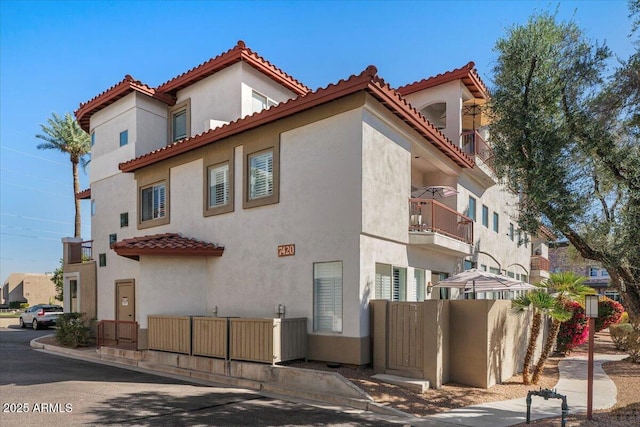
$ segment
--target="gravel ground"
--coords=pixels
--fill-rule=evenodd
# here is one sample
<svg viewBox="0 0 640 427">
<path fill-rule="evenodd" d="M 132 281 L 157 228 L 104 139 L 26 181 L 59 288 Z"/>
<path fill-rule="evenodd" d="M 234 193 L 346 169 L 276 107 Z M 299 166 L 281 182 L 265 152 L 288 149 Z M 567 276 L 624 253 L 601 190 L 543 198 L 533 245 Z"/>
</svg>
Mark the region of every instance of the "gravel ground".
<svg viewBox="0 0 640 427">
<path fill-rule="evenodd" d="M 328 368 L 326 364 L 311 362 L 293 362 L 291 366 L 338 372 L 371 395 L 376 402 L 383 403 L 400 410 L 420 416 L 429 415 L 461 407 L 490 402 L 518 398 L 526 398 L 528 390 L 537 390 L 541 388 L 553 388 L 558 380 L 558 362 L 564 357 L 551 357 L 547 362 L 539 384 L 526 386 L 522 382 L 522 376 L 515 376 L 501 384 L 496 385 L 487 390 L 455 384 L 448 384 L 437 390 L 430 389 L 423 394 L 413 392 L 403 387 L 383 383 L 370 378 L 374 371 L 369 368 L 343 366 L 338 368 Z M 570 415 L 567 421 L 567 427 L 584 426 L 605 426 L 609 427 L 640 426 L 640 364 L 635 364 L 627 360 L 604 363 L 603 368 L 611 377 L 618 389 L 617 404 L 611 409 L 594 412 L 593 420 L 588 421 L 585 414 Z M 595 353 L 620 354 L 612 344 L 607 330 L 595 336 Z M 560 426 L 560 418 L 550 418 L 528 424 L 538 426 Z M 571 355 L 586 355 L 587 349 L 586 344 L 574 351 Z"/>
</svg>

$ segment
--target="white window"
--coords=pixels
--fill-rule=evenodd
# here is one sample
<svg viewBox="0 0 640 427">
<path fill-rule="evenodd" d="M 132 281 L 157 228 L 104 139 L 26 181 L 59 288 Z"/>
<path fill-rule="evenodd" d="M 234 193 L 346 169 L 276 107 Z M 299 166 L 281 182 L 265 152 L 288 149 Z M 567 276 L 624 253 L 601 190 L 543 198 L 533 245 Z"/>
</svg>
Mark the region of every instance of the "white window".
<svg viewBox="0 0 640 427">
<path fill-rule="evenodd" d="M 389 265 L 376 263 L 375 286 L 375 298 L 378 299 L 391 300 L 391 266 Z"/>
<path fill-rule="evenodd" d="M 597 267 L 589 267 L 589 275 L 592 277 L 597 277 L 599 272 L 599 268 Z"/>
<path fill-rule="evenodd" d="M 172 142 L 174 142 L 187 137 L 187 110 L 186 108 L 172 114 L 172 121 L 171 125 L 172 133 Z"/>
<path fill-rule="evenodd" d="M 91 200 L 91 216 L 95 216 L 96 212 L 96 204 L 95 200 Z"/>
<path fill-rule="evenodd" d="M 271 196 L 273 193 L 273 151 L 270 150 L 249 156 L 249 163 L 250 167 L 249 176 L 249 199 L 251 200 Z"/>
<path fill-rule="evenodd" d="M 414 278 L 413 285 L 415 294 L 415 301 L 425 301 L 425 270 L 415 268 L 414 271 Z M 408 299 L 413 295 L 409 295 Z"/>
<path fill-rule="evenodd" d="M 390 265 L 376 263 L 375 290 L 375 299 L 384 299 L 392 301 L 407 301 L 407 268 L 393 267 Z"/>
<path fill-rule="evenodd" d="M 252 91 L 252 113 L 259 112 L 276 104 L 276 102 L 269 98 L 255 91 Z"/>
<path fill-rule="evenodd" d="M 342 332 L 342 261 L 332 262 L 314 263 L 314 331 L 335 332 Z"/>
<path fill-rule="evenodd" d="M 142 189 L 141 220 L 144 221 L 165 217 L 166 213 L 165 209 L 166 203 L 165 197 L 166 195 L 166 188 L 164 183 L 162 183 Z"/>
<path fill-rule="evenodd" d="M 217 166 L 216 166 L 209 169 L 209 207 L 216 207 L 226 205 L 229 201 L 229 163 Z"/>
</svg>

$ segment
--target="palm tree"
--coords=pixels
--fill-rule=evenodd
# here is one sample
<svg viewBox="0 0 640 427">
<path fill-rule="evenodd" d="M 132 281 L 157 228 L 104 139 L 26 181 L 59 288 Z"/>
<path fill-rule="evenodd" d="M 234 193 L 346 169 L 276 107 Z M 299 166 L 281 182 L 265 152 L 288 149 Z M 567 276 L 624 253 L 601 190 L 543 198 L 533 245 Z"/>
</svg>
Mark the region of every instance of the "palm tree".
<svg viewBox="0 0 640 427">
<path fill-rule="evenodd" d="M 36 146 L 39 149 L 54 149 L 64 153 L 68 153 L 72 165 L 73 179 L 73 185 L 75 208 L 75 224 L 74 237 L 81 237 L 81 225 L 80 202 L 75 196 L 80 190 L 78 171 L 78 164 L 86 165 L 86 161 L 85 156 L 91 151 L 90 136 L 79 125 L 75 119 L 67 112 L 63 118 L 52 112 L 52 118 L 47 119 L 47 125 L 40 124 L 43 134 L 37 134 L 35 137 L 47 141 Z"/>
<path fill-rule="evenodd" d="M 539 289 L 528 293 L 518 298 L 513 301 L 513 307 L 516 312 L 522 313 L 530 309 L 533 311 L 533 316 L 528 344 L 523 365 L 523 383 L 526 385 L 530 384 L 529 373 L 529 368 L 532 362 L 537 340 L 539 335 L 542 323 L 542 316 L 554 309 L 557 303 L 556 300 L 543 289 Z"/>
<path fill-rule="evenodd" d="M 561 323 L 571 319 L 572 313 L 565 308 L 565 302 L 596 292 L 591 287 L 584 285 L 585 277 L 579 276 L 572 272 L 551 273 L 549 280 L 545 281 L 545 286 L 554 294 L 556 302 L 556 307 L 548 313 L 551 320 L 551 324 L 543 350 L 538 361 L 535 366 L 531 380 L 533 384 L 537 384 L 544 369 L 544 365 L 556 342 Z"/>
</svg>

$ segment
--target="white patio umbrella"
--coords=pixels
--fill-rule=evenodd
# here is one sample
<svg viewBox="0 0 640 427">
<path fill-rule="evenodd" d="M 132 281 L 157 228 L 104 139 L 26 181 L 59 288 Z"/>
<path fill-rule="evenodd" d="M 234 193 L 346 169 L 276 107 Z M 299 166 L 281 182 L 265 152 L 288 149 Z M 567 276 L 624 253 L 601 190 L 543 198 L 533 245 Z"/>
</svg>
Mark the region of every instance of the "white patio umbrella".
<svg viewBox="0 0 640 427">
<path fill-rule="evenodd" d="M 415 190 L 411 193 L 412 197 L 416 198 L 420 198 L 426 194 L 431 194 L 431 199 L 435 198 L 436 195 L 443 198 L 452 196 L 458 193 L 458 192 L 454 187 L 442 185 L 443 186 L 428 186 L 420 188 Z"/>
<path fill-rule="evenodd" d="M 475 300 L 476 291 L 502 291 L 507 290 L 511 291 L 520 290 L 528 290 L 535 289 L 535 286 L 527 283 L 504 276 L 476 269 L 472 269 L 457 274 L 440 281 L 432 287 L 439 288 L 445 287 L 462 289 L 465 292 L 472 292 Z"/>
</svg>

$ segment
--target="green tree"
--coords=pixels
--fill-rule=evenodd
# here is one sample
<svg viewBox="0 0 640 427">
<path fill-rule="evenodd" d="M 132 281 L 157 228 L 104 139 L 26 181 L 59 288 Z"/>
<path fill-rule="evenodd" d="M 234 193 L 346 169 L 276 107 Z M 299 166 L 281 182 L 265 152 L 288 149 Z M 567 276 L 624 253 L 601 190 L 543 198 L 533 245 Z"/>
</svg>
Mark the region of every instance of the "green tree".
<svg viewBox="0 0 640 427">
<path fill-rule="evenodd" d="M 38 149 L 53 149 L 68 154 L 72 165 L 74 198 L 75 206 L 75 224 L 74 237 L 81 237 L 81 220 L 80 201 L 76 198 L 76 194 L 80 191 L 78 168 L 79 164 L 86 165 L 86 157 L 89 153 L 91 148 L 90 141 L 90 136 L 82 129 L 74 118 L 68 113 L 61 117 L 54 113 L 47 121 L 47 125 L 40 124 L 42 134 L 37 134 L 36 137 L 45 141 L 37 146 Z"/>
<path fill-rule="evenodd" d="M 605 45 L 594 44 L 586 38 L 574 22 L 557 22 L 556 17 L 547 13 L 540 13 L 531 17 L 527 23 L 510 28 L 505 37 L 498 40 L 495 47 L 498 56 L 495 67 L 491 106 L 493 120 L 490 126 L 497 174 L 513 192 L 520 195 L 518 209 L 520 227 L 534 234 L 543 223 L 565 236 L 584 258 L 599 261 L 609 272 L 612 286 L 621 294 L 623 304 L 631 317 L 640 318 L 640 186 L 640 42 L 636 41 L 636 50 L 629 60 L 622 61 L 611 75 L 607 76 L 607 66 L 612 54 Z M 637 27 L 640 10 L 640 0 L 634 0 L 629 3 Z"/>
<path fill-rule="evenodd" d="M 544 283 L 548 290 L 554 297 L 556 301 L 554 308 L 547 313 L 550 319 L 550 326 L 542 352 L 534 368 L 531 381 L 534 384 L 538 384 L 541 375 L 544 369 L 544 365 L 554 347 L 561 324 L 572 317 L 572 312 L 565 308 L 565 302 L 582 298 L 586 295 L 595 293 L 591 287 L 584 285 L 585 277 L 579 276 L 572 272 L 551 273 L 549 279 Z"/>
<path fill-rule="evenodd" d="M 531 310 L 533 314 L 529 339 L 523 365 L 523 383 L 526 385 L 530 384 L 529 372 L 533 359 L 537 340 L 541 330 L 543 315 L 552 313 L 558 309 L 556 299 L 547 293 L 545 289 L 539 289 L 528 293 L 518 298 L 513 301 L 513 308 L 516 312 L 521 313 Z"/>
<path fill-rule="evenodd" d="M 64 284 L 63 273 L 64 275 L 63 266 L 63 261 L 61 258 L 59 267 L 55 269 L 52 276 L 52 280 L 55 286 L 56 294 L 55 299 L 59 301 L 63 301 L 63 294 Z"/>
</svg>

